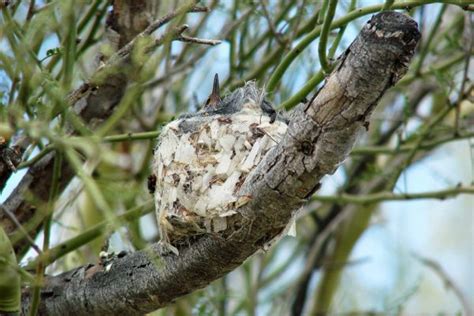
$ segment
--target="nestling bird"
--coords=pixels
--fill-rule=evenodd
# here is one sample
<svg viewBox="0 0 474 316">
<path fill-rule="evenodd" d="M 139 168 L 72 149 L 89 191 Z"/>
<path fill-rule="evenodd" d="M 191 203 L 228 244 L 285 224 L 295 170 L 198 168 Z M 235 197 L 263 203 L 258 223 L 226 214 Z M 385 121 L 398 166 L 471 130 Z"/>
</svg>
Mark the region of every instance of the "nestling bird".
<svg viewBox="0 0 474 316">
<path fill-rule="evenodd" d="M 162 245 L 165 252 L 179 253 L 177 247 L 192 236 L 208 233 L 217 233 L 227 228 L 227 217 L 236 213 L 241 206 L 249 202 L 252 197 L 239 195 L 239 190 L 248 175 L 263 158 L 268 151 L 279 142 L 286 131 L 287 125 L 284 119 L 279 117 L 269 102 L 265 100 L 263 91 L 257 88 L 253 82 L 248 83 L 222 99 L 219 93 L 219 84 L 217 74 L 214 79 L 213 90 L 206 103 L 199 112 L 192 114 L 185 114 L 163 127 L 155 149 L 150 188 L 154 193 L 157 217 Z"/>
</svg>

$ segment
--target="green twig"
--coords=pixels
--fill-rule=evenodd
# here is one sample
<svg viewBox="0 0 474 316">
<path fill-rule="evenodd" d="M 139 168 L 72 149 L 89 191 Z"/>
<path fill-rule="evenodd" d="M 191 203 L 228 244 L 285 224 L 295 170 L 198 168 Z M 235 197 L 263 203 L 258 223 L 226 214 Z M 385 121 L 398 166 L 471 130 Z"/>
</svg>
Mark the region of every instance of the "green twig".
<svg viewBox="0 0 474 316">
<path fill-rule="evenodd" d="M 324 20 L 325 12 L 326 14 L 329 3 L 330 0 L 323 0 L 323 2 L 321 6 L 321 8 L 318 15 L 317 23 L 319 24 L 323 24 Z"/>
<path fill-rule="evenodd" d="M 150 131 L 152 132 L 132 133 L 123 134 L 107 136 L 101 139 L 106 143 L 110 143 L 128 141 L 145 140 L 156 139 L 160 133 L 160 131 Z M 55 148 L 54 145 L 48 145 L 41 151 L 35 156 L 31 159 L 23 162 L 17 166 L 17 169 L 21 169 L 29 167 L 34 164 Z M 65 139 L 65 142 L 73 142 L 77 139 L 86 139 L 83 137 L 71 137 Z M 87 139 L 91 139 L 90 137 L 86 137 Z"/>
<path fill-rule="evenodd" d="M 410 150 L 406 159 L 393 174 L 388 182 L 388 188 L 393 188 L 395 185 L 401 173 L 408 168 L 411 163 L 412 162 L 426 137 L 432 132 L 434 126 L 440 123 L 443 118 L 454 108 L 448 105 L 443 109 L 434 117 L 430 123 L 425 125 L 420 128 L 420 131 L 416 140 L 415 143 Z"/>
<path fill-rule="evenodd" d="M 82 55 L 88 48 L 92 46 L 95 42 L 96 41 L 95 36 L 100 28 L 102 20 L 105 15 L 107 11 L 108 6 L 107 3 L 95 14 L 95 16 L 94 20 L 85 40 L 81 40 L 81 42 L 78 49 L 77 55 L 78 57 Z M 79 32 L 83 31 L 79 27 L 78 32 Z"/>
<path fill-rule="evenodd" d="M 86 190 L 90 195 L 95 205 L 100 211 L 104 212 L 104 215 L 108 216 L 112 219 L 113 214 L 111 209 L 97 184 L 91 176 L 85 172 L 81 161 L 78 154 L 71 148 L 65 148 L 64 150 L 65 156 L 78 177 L 83 181 Z"/>
<path fill-rule="evenodd" d="M 94 16 L 97 14 L 97 10 L 102 0 L 94 0 L 94 1 L 82 18 L 79 20 L 78 27 L 77 26 L 78 33 L 81 33 Z"/>
<path fill-rule="evenodd" d="M 328 203 L 335 203 L 340 205 L 347 204 L 370 204 L 389 201 L 399 201 L 421 199 L 435 199 L 442 200 L 455 197 L 461 194 L 474 194 L 474 186 L 470 186 L 464 187 L 458 186 L 453 188 L 437 191 L 418 193 L 395 194 L 391 192 L 381 192 L 370 194 L 360 195 L 343 193 L 338 195 L 326 195 L 328 196 L 317 195 L 313 196 L 311 200 Z"/>
<path fill-rule="evenodd" d="M 101 125 L 98 129 L 95 134 L 100 137 L 100 136 L 104 136 L 117 125 L 120 121 L 127 113 L 131 107 L 136 102 L 140 95 L 142 91 L 142 87 L 138 85 L 129 88 L 124 96 L 120 102 L 116 107 L 114 113 L 110 116 L 108 120 Z"/>
<path fill-rule="evenodd" d="M 322 70 L 320 70 L 310 78 L 306 84 L 297 92 L 291 97 L 280 105 L 278 108 L 283 109 L 289 110 L 299 103 L 303 101 L 315 88 L 318 84 L 322 82 L 324 78 L 324 74 Z M 347 26 L 342 26 L 339 31 L 329 51 L 328 55 L 331 60 L 334 56 Z M 356 1 L 352 0 L 349 8 L 349 12 L 354 10 Z"/>
<path fill-rule="evenodd" d="M 446 60 L 440 62 L 421 71 L 418 75 L 414 74 L 410 74 L 403 77 L 396 85 L 396 87 L 406 86 L 408 84 L 419 78 L 422 78 L 434 74 L 438 72 L 442 72 L 456 64 L 460 62 L 465 58 L 466 54 L 461 52 Z"/>
<path fill-rule="evenodd" d="M 107 136 L 103 138 L 103 141 L 109 143 L 126 141 L 141 140 L 157 139 L 156 138 L 160 133 L 160 131 L 153 131 L 149 132 L 135 133 L 130 133 L 117 135 Z"/>
<path fill-rule="evenodd" d="M 325 74 L 328 74 L 331 70 L 331 66 L 327 58 L 326 51 L 327 44 L 330 28 L 331 30 L 331 24 L 334 17 L 337 6 L 337 0 L 329 0 L 329 5 L 327 11 L 325 15 L 324 22 L 322 26 L 319 44 L 318 49 L 319 58 L 322 69 Z"/>
<path fill-rule="evenodd" d="M 297 92 L 287 100 L 277 107 L 279 108 L 289 110 L 297 104 L 303 101 L 306 96 L 313 91 L 316 86 L 323 81 L 324 77 L 324 71 L 320 70 L 310 78 L 304 86 Z"/>
<path fill-rule="evenodd" d="M 77 37 L 76 20 L 74 10 L 74 3 L 71 1 L 65 10 L 66 29 L 67 31 L 65 38 L 64 49 L 63 76 L 63 87 L 65 91 L 69 90 L 72 84 L 73 80 L 74 67 L 76 62 L 76 50 L 77 42 L 76 44 Z"/>
<path fill-rule="evenodd" d="M 395 1 L 396 0 L 386 0 L 382 9 L 382 10 L 386 11 L 391 9 L 392 6 Z"/>
<path fill-rule="evenodd" d="M 62 158 L 62 153 L 57 152 L 54 159 L 53 171 L 51 188 L 49 197 L 47 205 L 47 214 L 44 221 L 43 240 L 43 250 L 41 255 L 43 255 L 48 251 L 50 242 L 51 223 L 54 207 L 54 203 L 56 199 L 57 195 L 59 191 L 59 182 L 61 174 Z M 41 297 L 40 294 L 41 287 L 43 283 L 44 277 L 45 266 L 40 260 L 36 266 L 36 283 L 33 287 L 32 294 L 32 298 L 29 313 L 30 316 L 35 316 L 37 313 Z"/>
<path fill-rule="evenodd" d="M 428 52 L 434 37 L 441 23 L 443 15 L 446 10 L 447 6 L 446 4 L 443 4 L 432 27 L 430 32 L 424 45 L 419 55 L 418 61 L 414 67 L 414 74 L 416 75 L 420 74 L 420 71 L 426 56 Z"/>
<path fill-rule="evenodd" d="M 473 49 L 474 42 L 473 38 L 474 34 L 473 28 L 472 15 L 471 13 L 465 13 L 465 19 L 464 31 L 466 35 L 465 51 L 465 63 L 462 78 L 461 84 L 459 90 L 458 103 L 457 101 L 455 112 L 455 122 L 454 120 L 455 133 L 458 133 L 462 103 L 467 95 L 465 91 L 466 83 L 470 82 L 469 74 L 471 58 L 471 53 Z"/>
<path fill-rule="evenodd" d="M 414 144 L 405 144 L 397 147 L 377 146 L 366 146 L 362 147 L 354 148 L 351 153 L 352 156 L 363 155 L 375 155 L 379 154 L 394 155 L 406 152 L 409 152 L 416 148 Z M 456 134 L 443 137 L 439 139 L 421 143 L 418 147 L 419 150 L 430 150 L 442 144 L 454 141 L 465 139 L 474 138 L 474 132 L 468 132 L 468 133 L 457 135 Z"/>
</svg>

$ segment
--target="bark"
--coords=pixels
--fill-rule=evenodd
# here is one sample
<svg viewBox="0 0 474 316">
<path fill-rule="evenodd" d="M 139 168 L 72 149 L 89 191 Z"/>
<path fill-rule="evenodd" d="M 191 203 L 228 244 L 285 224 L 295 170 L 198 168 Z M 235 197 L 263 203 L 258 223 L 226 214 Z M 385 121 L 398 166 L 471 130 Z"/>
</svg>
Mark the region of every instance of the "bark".
<svg viewBox="0 0 474 316">
<path fill-rule="evenodd" d="M 167 305 L 177 298 L 207 285 L 235 268 L 283 230 L 296 211 L 318 187 L 322 177 L 333 173 L 348 155 L 359 133 L 368 127 L 369 117 L 383 93 L 403 76 L 420 35 L 415 22 L 403 14 L 392 12 L 383 12 L 372 18 L 340 59 L 334 71 L 329 75 L 325 84 L 312 101 L 297 107 L 293 113 L 288 131 L 281 142 L 271 150 L 242 186 L 241 194 L 251 194 L 252 200 L 240 209 L 238 214 L 233 216 L 229 228 L 220 235 L 206 235 L 181 248 L 179 256 L 159 256 L 159 245 L 151 245 L 148 249 L 116 257 L 105 268 L 100 265 L 87 265 L 57 276 L 48 277 L 41 293 L 42 299 L 40 309 L 40 315 L 112 315 L 116 314 L 139 315 Z M 30 297 L 29 289 L 25 289 L 23 294 L 22 313 L 27 313 Z"/>
</svg>

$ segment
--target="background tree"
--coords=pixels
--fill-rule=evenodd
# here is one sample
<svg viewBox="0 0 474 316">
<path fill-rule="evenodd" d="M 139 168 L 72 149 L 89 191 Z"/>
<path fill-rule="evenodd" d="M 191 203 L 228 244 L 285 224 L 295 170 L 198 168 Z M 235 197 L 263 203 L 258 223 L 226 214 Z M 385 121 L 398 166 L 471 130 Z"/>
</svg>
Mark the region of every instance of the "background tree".
<svg viewBox="0 0 474 316">
<path fill-rule="evenodd" d="M 473 194 L 473 100 L 472 69 L 473 38 L 472 13 L 474 1 L 303 1 L 166 1 L 97 0 L 91 1 L 2 1 L 0 56 L 0 154 L 1 224 L 6 235 L 0 233 L 0 290 L 0 306 L 5 312 L 6 291 L 18 302 L 18 274 L 23 281 L 22 312 L 51 314 L 57 301 L 63 300 L 64 311 L 86 314 L 110 311 L 144 312 L 163 307 L 188 291 L 195 292 L 158 311 L 157 315 L 309 314 L 355 312 L 415 313 L 458 312 L 471 313 L 474 296 L 472 246 L 472 197 L 460 194 Z M 152 153 L 160 125 L 182 112 L 195 111 L 206 99 L 217 71 L 222 79 L 221 90 L 228 92 L 254 79 L 278 108 L 290 110 L 312 98 L 336 65 L 334 58 L 344 52 L 373 14 L 387 9 L 401 10 L 417 20 L 422 36 L 408 73 L 381 98 L 370 124 L 363 122 L 368 130 L 335 175 L 324 179 L 320 192 L 310 196 L 297 220 L 297 238 L 285 238 L 267 252 L 257 253 L 234 271 L 201 290 L 195 291 L 239 265 L 255 248 L 251 241 L 256 230 L 270 230 L 261 223 L 253 223 L 246 239 L 226 242 L 205 238 L 190 246 L 178 259 L 153 257 L 157 232 L 146 184 Z M 148 280 L 149 294 L 118 303 L 111 297 L 100 297 L 101 289 L 94 290 L 95 283 L 119 296 L 144 290 L 123 284 L 138 284 L 138 280 Z M 367 86 L 380 84 L 375 80 L 389 64 L 374 65 L 373 76 L 367 76 Z M 455 205 L 441 202 L 411 204 L 408 199 L 443 199 L 457 197 Z M 443 247 L 424 248 L 423 235 L 430 243 L 456 249 L 453 253 L 442 252 Z M 89 306 L 72 302 L 93 302 L 93 298 L 111 305 Z M 435 164 L 449 152 L 442 169 Z M 204 255 L 212 249 L 221 249 L 214 257 Z M 346 144 L 340 133 L 332 140 Z M 324 176 L 333 168 L 311 175 Z M 327 156 L 337 162 L 338 152 Z M 285 202 L 282 208 L 302 202 Z M 19 266 L 9 249 L 15 250 Z M 100 251 L 115 251 L 114 257 Z M 243 214 L 252 214 L 250 205 Z M 184 280 L 175 279 L 180 271 Z"/>
</svg>

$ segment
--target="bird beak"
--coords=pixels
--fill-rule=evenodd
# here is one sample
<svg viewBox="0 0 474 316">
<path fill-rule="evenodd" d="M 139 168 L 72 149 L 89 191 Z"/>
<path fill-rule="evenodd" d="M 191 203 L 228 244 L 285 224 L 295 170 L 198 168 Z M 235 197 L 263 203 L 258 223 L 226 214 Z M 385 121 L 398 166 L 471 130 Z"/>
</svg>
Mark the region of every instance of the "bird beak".
<svg viewBox="0 0 474 316">
<path fill-rule="evenodd" d="M 220 93 L 219 80 L 217 72 L 214 77 L 213 86 L 212 92 L 211 93 L 208 98 L 206 103 L 206 107 L 215 107 L 219 104 L 221 100 Z"/>
</svg>

